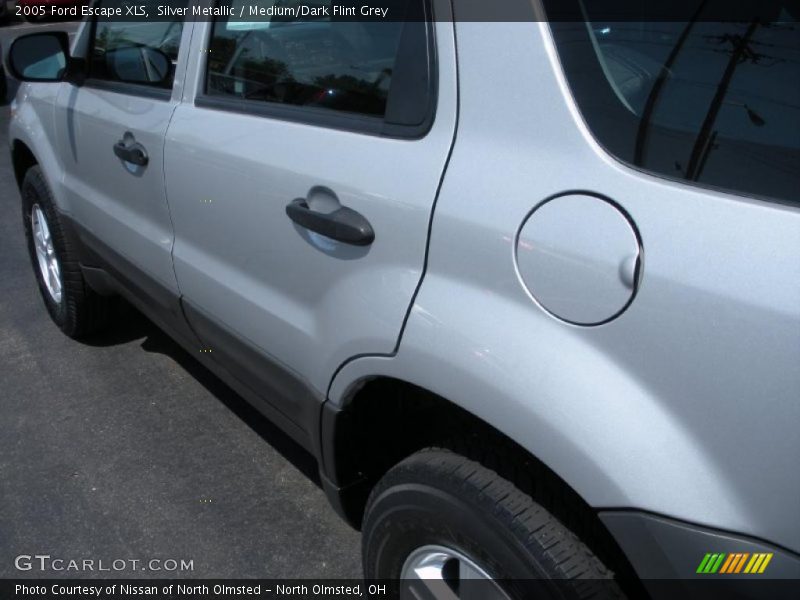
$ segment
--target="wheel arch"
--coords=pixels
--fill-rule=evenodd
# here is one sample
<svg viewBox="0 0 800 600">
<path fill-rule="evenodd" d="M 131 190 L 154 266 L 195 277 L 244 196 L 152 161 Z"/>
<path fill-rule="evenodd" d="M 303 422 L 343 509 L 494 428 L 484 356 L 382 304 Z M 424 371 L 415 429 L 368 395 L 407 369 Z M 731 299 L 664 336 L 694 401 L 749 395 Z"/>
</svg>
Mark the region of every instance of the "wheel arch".
<svg viewBox="0 0 800 600">
<path fill-rule="evenodd" d="M 446 448 L 480 462 L 510 481 L 541 504 L 587 543 L 603 562 L 617 574 L 627 587 L 639 590 L 637 577 L 622 549 L 591 507 L 563 478 L 504 433 L 445 397 L 403 379 L 387 375 L 366 375 L 350 383 L 336 402 L 325 403 L 322 421 L 322 484 L 337 512 L 356 528 L 360 528 L 369 493 L 383 474 L 396 464 L 419 450 L 432 446 Z"/>
<path fill-rule="evenodd" d="M 673 408 L 673 397 L 652 384 L 650 374 L 632 368 L 622 355 L 609 351 L 600 338 L 613 332 L 584 331 L 541 316 L 526 303 L 488 292 L 485 287 L 429 274 L 417 304 L 412 308 L 397 354 L 389 356 L 364 356 L 348 362 L 335 374 L 328 393 L 329 410 L 346 408 L 362 385 L 371 378 L 386 377 L 404 381 L 442 397 L 508 437 L 553 471 L 595 510 L 634 509 L 724 529 L 748 531 L 737 524 L 750 522 L 752 513 L 704 431 L 695 421 L 685 422 Z M 668 367 L 659 374 L 669 377 Z"/>
<path fill-rule="evenodd" d="M 56 133 L 56 106 L 59 93 L 65 84 L 43 83 L 23 83 L 13 105 L 8 135 L 14 174 L 18 187 L 21 187 L 26 170 L 35 164 L 41 167 L 42 173 L 60 212 L 71 213 L 64 190 L 64 166 L 59 154 L 58 137 Z"/>
<path fill-rule="evenodd" d="M 23 141 L 19 139 L 14 139 L 11 146 L 11 153 L 13 170 L 18 188 L 21 188 L 24 177 L 29 168 L 35 165 L 40 164 L 30 147 Z"/>
<path fill-rule="evenodd" d="M 27 171 L 34 166 L 39 166 L 59 212 L 64 213 L 70 213 L 66 204 L 61 184 L 62 180 L 62 167 L 53 149 L 46 140 L 27 139 L 22 135 L 16 135 L 12 138 L 10 151 L 13 171 L 18 188 L 21 189 Z M 18 115 L 12 123 L 11 133 L 17 133 L 19 126 L 16 122 Z"/>
</svg>

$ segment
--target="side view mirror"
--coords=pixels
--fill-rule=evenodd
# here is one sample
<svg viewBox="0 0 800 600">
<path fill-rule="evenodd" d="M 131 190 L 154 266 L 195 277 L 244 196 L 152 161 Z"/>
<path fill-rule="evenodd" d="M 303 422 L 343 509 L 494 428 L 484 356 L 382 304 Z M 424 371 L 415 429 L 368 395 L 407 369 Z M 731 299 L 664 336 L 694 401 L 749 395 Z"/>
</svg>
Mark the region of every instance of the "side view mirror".
<svg viewBox="0 0 800 600">
<path fill-rule="evenodd" d="M 172 63 L 169 57 L 159 49 L 147 46 L 128 46 L 107 51 L 105 57 L 108 72 L 113 74 L 115 79 L 122 82 L 158 86 L 162 86 L 169 81 L 171 77 Z"/>
<path fill-rule="evenodd" d="M 69 60 L 69 38 L 67 32 L 47 32 L 24 35 L 17 38 L 12 42 L 8 55 L 8 65 L 10 74 L 18 80 L 28 82 L 60 82 L 66 77 Z"/>
</svg>

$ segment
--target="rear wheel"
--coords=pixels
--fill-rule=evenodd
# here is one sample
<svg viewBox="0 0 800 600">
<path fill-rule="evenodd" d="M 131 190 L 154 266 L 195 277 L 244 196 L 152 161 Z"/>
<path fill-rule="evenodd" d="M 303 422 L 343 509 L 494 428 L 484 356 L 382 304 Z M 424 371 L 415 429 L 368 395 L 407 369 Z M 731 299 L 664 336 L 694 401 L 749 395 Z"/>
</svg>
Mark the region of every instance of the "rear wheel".
<svg viewBox="0 0 800 600">
<path fill-rule="evenodd" d="M 109 299 L 100 296 L 89 287 L 84 280 L 77 257 L 66 237 L 50 191 L 38 166 L 34 166 L 27 171 L 21 189 L 23 209 L 23 220 L 29 253 L 43 301 L 52 319 L 66 335 L 76 338 L 95 332 L 107 322 L 109 310 Z"/>
<path fill-rule="evenodd" d="M 445 598 L 485 598 L 489 600 L 511 600 L 532 598 L 555 599 L 624 598 L 612 574 L 577 536 L 515 485 L 479 463 L 449 451 L 433 448 L 418 452 L 391 469 L 378 483 L 369 498 L 363 528 L 363 555 L 365 576 L 369 579 L 401 579 L 401 597 L 426 599 Z"/>
</svg>

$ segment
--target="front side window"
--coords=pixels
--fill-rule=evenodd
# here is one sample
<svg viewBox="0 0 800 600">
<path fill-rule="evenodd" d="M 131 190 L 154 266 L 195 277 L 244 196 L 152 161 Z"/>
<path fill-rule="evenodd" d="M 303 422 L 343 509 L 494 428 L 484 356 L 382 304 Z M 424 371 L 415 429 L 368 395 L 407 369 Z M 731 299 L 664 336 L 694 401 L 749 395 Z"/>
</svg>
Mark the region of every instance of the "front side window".
<svg viewBox="0 0 800 600">
<path fill-rule="evenodd" d="M 317 0 L 311 3 L 291 0 L 278 0 L 270 3 L 272 15 L 255 22 L 221 18 L 215 21 L 210 45 L 205 93 L 210 97 L 226 98 L 317 109 L 381 118 L 386 116 L 392 86 L 399 80 L 398 71 L 409 66 L 399 64 L 403 37 L 409 27 L 421 27 L 419 22 L 406 24 L 401 21 L 362 21 L 337 19 L 333 0 Z M 414 4 L 421 4 L 421 0 L 392 0 L 393 14 L 403 15 Z M 220 5 L 232 7 L 234 16 L 241 13 L 242 0 L 221 0 Z M 305 6 L 306 16 L 296 16 L 295 7 Z M 414 54 L 427 61 L 426 52 Z M 243 5 L 247 11 L 253 3 L 247 2 Z M 423 72 L 428 64 L 421 65 L 417 65 Z"/>
<path fill-rule="evenodd" d="M 728 22 L 708 21 L 703 12 L 711 3 L 698 0 L 691 20 L 683 22 L 647 21 L 648 4 L 639 2 L 616 2 L 614 20 L 599 12 L 604 3 L 570 0 L 576 19 L 551 24 L 563 67 L 577 103 L 594 135 L 613 155 L 637 167 L 688 182 L 792 202 L 800 201 L 800 8 L 800 4 L 787 0 L 737 3 L 738 8 L 749 6 L 748 13 Z M 565 15 L 564 0 L 551 0 L 551 9 Z"/>
<path fill-rule="evenodd" d="M 182 20 L 150 21 L 116 21 L 109 18 L 98 17 L 93 26 L 92 49 L 90 54 L 89 77 L 96 80 L 134 84 L 157 88 L 172 88 L 183 26 Z M 113 2 L 104 2 L 103 5 L 113 5 Z"/>
</svg>

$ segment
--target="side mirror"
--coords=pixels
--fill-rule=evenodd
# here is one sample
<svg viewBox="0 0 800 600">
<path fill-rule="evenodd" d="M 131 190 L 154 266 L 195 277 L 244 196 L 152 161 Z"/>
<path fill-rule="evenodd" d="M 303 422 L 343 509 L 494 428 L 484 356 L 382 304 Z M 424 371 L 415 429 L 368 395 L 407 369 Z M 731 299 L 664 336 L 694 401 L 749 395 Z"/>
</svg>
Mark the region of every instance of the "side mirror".
<svg viewBox="0 0 800 600">
<path fill-rule="evenodd" d="M 164 86 L 171 79 L 172 63 L 169 57 L 159 49 L 147 46 L 128 46 L 107 51 L 105 57 L 106 66 L 109 73 L 112 73 L 115 79 L 122 82 L 158 86 Z"/>
<path fill-rule="evenodd" d="M 8 55 L 9 72 L 16 79 L 27 82 L 59 82 L 65 78 L 69 61 L 69 38 L 67 32 L 48 32 L 24 35 L 17 38 L 12 42 Z"/>
</svg>

